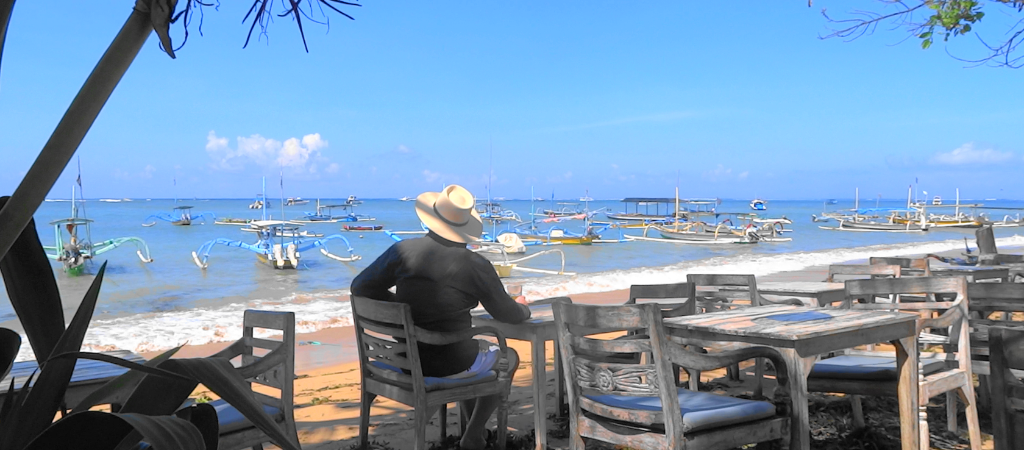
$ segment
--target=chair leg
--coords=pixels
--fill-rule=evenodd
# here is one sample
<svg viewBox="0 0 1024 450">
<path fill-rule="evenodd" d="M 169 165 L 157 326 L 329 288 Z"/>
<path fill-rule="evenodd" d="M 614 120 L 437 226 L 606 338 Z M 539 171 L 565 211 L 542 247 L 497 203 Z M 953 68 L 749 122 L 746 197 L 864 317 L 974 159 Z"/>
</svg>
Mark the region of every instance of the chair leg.
<svg viewBox="0 0 1024 450">
<path fill-rule="evenodd" d="M 918 414 L 920 434 L 920 448 L 925 449 L 930 449 L 930 432 L 927 419 L 927 411 L 926 406 L 920 406 Z"/>
<path fill-rule="evenodd" d="M 428 415 L 427 408 L 423 408 L 419 411 L 415 411 L 416 410 L 421 408 L 414 408 L 414 423 L 415 437 L 414 450 L 427 450 L 426 435 L 426 427 L 432 415 Z"/>
<path fill-rule="evenodd" d="M 961 388 L 958 393 L 961 395 L 961 399 L 966 403 L 966 416 L 968 424 L 968 428 L 971 450 L 981 450 L 981 436 L 980 425 L 978 415 L 978 402 L 971 384 L 965 388 Z"/>
<path fill-rule="evenodd" d="M 440 441 L 443 442 L 447 439 L 447 404 L 442 404 L 440 407 L 439 415 L 440 437 Z"/>
<path fill-rule="evenodd" d="M 857 395 L 852 395 L 850 401 L 851 399 L 851 405 L 854 429 L 862 429 L 866 426 L 865 423 L 862 405 L 861 396 Z"/>
<path fill-rule="evenodd" d="M 952 391 L 945 393 L 946 407 L 947 429 L 951 432 L 956 433 L 958 425 L 957 424 L 957 395 Z"/>
<path fill-rule="evenodd" d="M 688 382 L 690 390 L 695 392 L 699 391 L 699 384 L 701 373 L 700 371 L 691 369 L 687 370 L 689 378 Z"/>
<path fill-rule="evenodd" d="M 508 424 L 508 399 L 507 395 L 502 395 L 500 403 L 496 414 L 497 422 L 496 440 L 495 447 L 499 450 L 505 450 L 505 446 L 507 438 Z"/>
<path fill-rule="evenodd" d="M 361 405 L 359 429 L 360 440 L 359 445 L 361 449 L 366 449 L 369 443 L 368 430 L 370 415 L 370 408 L 372 403 L 376 396 L 376 394 L 367 393 L 364 389 L 361 395 Z"/>
</svg>

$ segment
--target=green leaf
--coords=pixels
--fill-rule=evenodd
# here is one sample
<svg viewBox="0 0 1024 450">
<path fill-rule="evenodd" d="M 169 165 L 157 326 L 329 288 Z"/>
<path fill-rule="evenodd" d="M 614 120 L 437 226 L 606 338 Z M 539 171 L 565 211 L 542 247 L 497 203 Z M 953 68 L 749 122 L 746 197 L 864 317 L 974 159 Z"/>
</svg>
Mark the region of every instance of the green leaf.
<svg viewBox="0 0 1024 450">
<path fill-rule="evenodd" d="M 97 411 L 86 411 L 70 415 L 58 421 L 29 443 L 25 450 L 44 450 L 65 448 L 105 450 L 114 448 L 133 431 L 137 431 L 142 440 L 157 449 L 206 450 L 204 438 L 198 429 L 191 422 L 172 416 L 150 416 L 139 414 L 108 413 Z"/>
<path fill-rule="evenodd" d="M 20 349 L 21 341 L 20 335 L 12 330 L 5 328 L 0 328 L 0 379 L 7 376 Z M 12 381 L 11 386 L 14 386 Z"/>
<path fill-rule="evenodd" d="M 930 39 L 926 39 L 921 42 L 922 49 L 927 49 L 931 46 L 932 42 L 932 40 Z"/>
<path fill-rule="evenodd" d="M 31 347 L 37 359 L 42 360 L 50 355 L 65 330 L 65 324 L 61 299 L 51 266 L 37 234 L 33 219 L 15 241 L 8 253 L 0 261 L 0 269 L 10 301 L 22 325 Z M 0 210 L 10 198 L 0 196 Z"/>
<path fill-rule="evenodd" d="M 252 366 L 274 365 L 286 356 L 282 348 L 266 355 L 253 365 L 234 368 L 227 358 L 205 358 L 171 359 L 161 365 L 171 370 L 189 374 L 236 409 L 253 424 L 267 435 L 277 445 L 286 450 L 301 450 L 287 438 L 274 421 L 263 409 L 262 404 L 254 399 L 250 385 L 242 374 L 247 373 Z"/>
<path fill-rule="evenodd" d="M 52 361 L 45 361 L 40 364 L 40 374 L 35 384 L 29 391 L 24 403 L 26 406 L 22 411 L 7 420 L 0 429 L 0 449 L 21 449 L 36 436 L 42 433 L 53 421 L 53 417 L 63 401 L 65 392 L 72 375 L 76 361 L 72 359 L 56 359 Z M 54 355 L 79 350 L 92 317 L 105 273 L 106 263 L 103 263 L 67 329 L 61 336 L 52 353 Z"/>
<path fill-rule="evenodd" d="M 923 39 L 927 39 L 931 37 L 932 36 L 932 32 L 930 31 L 926 32 L 925 32 L 919 35 L 919 38 Z"/>
<path fill-rule="evenodd" d="M 93 406 L 108 403 L 122 403 L 141 382 L 146 377 L 145 373 L 136 370 L 132 370 L 109 381 L 99 388 L 91 393 L 72 409 L 72 413 L 87 410 Z M 143 365 L 147 367 L 156 367 L 174 354 L 183 347 L 180 346 L 169 350 L 145 362 Z"/>
</svg>

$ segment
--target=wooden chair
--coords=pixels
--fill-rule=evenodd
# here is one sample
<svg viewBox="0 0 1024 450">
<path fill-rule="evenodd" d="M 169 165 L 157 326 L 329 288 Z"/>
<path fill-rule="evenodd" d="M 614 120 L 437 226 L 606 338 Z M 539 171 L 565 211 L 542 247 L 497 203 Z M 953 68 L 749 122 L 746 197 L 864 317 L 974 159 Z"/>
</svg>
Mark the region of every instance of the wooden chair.
<svg viewBox="0 0 1024 450">
<path fill-rule="evenodd" d="M 967 290 L 970 301 L 969 308 L 970 316 L 972 356 L 972 369 L 979 379 L 979 395 L 982 405 L 990 405 L 989 391 L 990 359 L 989 351 L 990 329 L 994 326 L 1024 329 L 1024 321 L 1013 320 L 1013 313 L 1024 313 L 1024 284 L 1012 283 L 969 283 Z"/>
<path fill-rule="evenodd" d="M 1020 372 L 1011 372 L 1024 370 L 1024 330 L 1017 328 L 991 327 L 990 332 L 989 350 L 991 366 L 992 423 L 995 450 L 1016 450 L 1024 447 L 1024 400 L 1024 385 L 1018 377 Z"/>
<path fill-rule="evenodd" d="M 990 226 L 983 226 L 975 231 L 976 237 L 976 242 L 979 253 L 978 265 L 985 266 L 1024 262 L 1024 255 L 999 254 L 996 244 L 992 227 Z"/>
<path fill-rule="evenodd" d="M 696 313 L 696 302 L 690 299 L 690 283 L 683 283 L 652 285 L 630 285 L 629 298 L 625 304 L 630 305 L 637 304 L 638 300 L 686 300 L 681 302 L 661 303 L 652 302 L 660 307 L 663 318 L 677 317 Z M 691 390 L 698 390 L 700 374 L 696 371 L 689 371 L 689 386 Z M 681 369 L 678 365 L 673 365 L 673 373 L 678 386 Z M 632 336 L 637 332 L 629 332 L 626 336 Z"/>
<path fill-rule="evenodd" d="M 259 372 L 247 377 L 251 387 L 253 383 L 271 388 L 252 391 L 254 398 L 263 405 L 264 410 L 278 423 L 295 448 L 300 448 L 293 412 L 294 378 L 295 321 L 294 313 L 251 310 L 246 310 L 244 314 L 242 338 L 211 357 L 240 358 L 242 366 L 237 369 L 245 375 L 250 370 L 258 368 Z M 263 449 L 262 444 L 270 441 L 268 437 L 230 405 L 222 400 L 211 401 L 217 412 L 220 429 L 219 450 L 235 450 L 244 448 Z M 254 329 L 264 329 L 282 333 L 280 340 L 254 337 Z M 264 392 L 273 391 L 280 394 L 276 397 Z"/>
<path fill-rule="evenodd" d="M 360 448 L 367 448 L 369 441 L 368 431 L 371 404 L 378 394 L 414 408 L 415 438 L 414 449 L 426 450 L 426 427 L 434 412 L 440 409 L 441 439 L 446 437 L 447 405 L 490 395 L 500 395 L 501 403 L 497 411 L 497 444 L 500 449 L 504 448 L 507 430 L 508 397 L 518 358 L 507 347 L 503 333 L 492 327 L 475 327 L 460 332 L 444 333 L 422 329 L 414 325 L 410 306 L 404 303 L 380 301 L 358 296 L 350 297 L 359 356 L 361 383 Z M 496 337 L 499 352 L 485 356 L 500 358 L 498 364 L 488 364 L 480 370 L 470 369 L 467 374 L 449 377 L 428 377 L 423 375 L 417 344 L 446 345 L 484 334 Z"/>
<path fill-rule="evenodd" d="M 922 258 L 890 257 L 869 257 L 869 265 L 881 264 L 884 265 L 896 265 L 900 266 L 903 272 L 922 271 L 923 276 L 931 276 L 930 263 L 930 259 L 926 257 Z M 910 273 L 903 273 L 904 277 Z"/>
<path fill-rule="evenodd" d="M 921 316 L 917 323 L 919 345 L 927 347 L 942 345 L 942 353 L 920 353 L 919 369 L 920 373 L 919 389 L 922 448 L 928 448 L 928 431 L 926 405 L 931 397 L 945 393 L 947 406 L 947 425 L 952 432 L 956 430 L 956 396 L 964 400 L 972 450 L 980 450 L 981 440 L 971 366 L 967 286 L 966 280 L 961 277 L 911 277 L 888 279 L 851 280 L 846 282 L 847 305 L 852 308 L 895 311 L 911 313 Z M 856 426 L 863 426 L 863 416 L 856 395 L 882 395 L 895 396 L 897 392 L 896 359 L 893 353 L 848 351 L 847 354 L 823 360 L 815 364 L 808 377 L 808 390 L 815 392 L 834 392 L 854 395 L 854 417 Z M 894 303 L 870 303 L 877 296 L 893 296 Z M 936 296 L 942 294 L 955 295 L 955 301 L 935 301 Z M 904 294 L 924 294 L 927 301 L 913 301 L 921 297 L 903 297 Z"/>
<path fill-rule="evenodd" d="M 790 407 L 776 409 L 772 403 L 742 399 L 705 392 L 692 391 L 661 381 L 670 376 L 671 364 L 710 370 L 756 357 L 766 357 L 773 360 L 779 369 L 780 390 L 787 386 L 785 363 L 776 350 L 763 347 L 754 347 L 732 352 L 709 355 L 689 351 L 665 338 L 660 308 L 652 304 L 612 306 L 582 305 L 560 301 L 553 304 L 559 346 L 569 398 L 570 450 L 584 450 L 584 437 L 636 449 L 729 449 L 752 443 L 783 439 L 790 435 L 790 419 L 782 411 L 791 411 Z M 611 353 L 649 353 L 654 356 L 644 364 L 608 362 L 602 356 Z M 645 330 L 633 340 L 602 339 L 594 334 L 635 329 Z"/>
<path fill-rule="evenodd" d="M 901 267 L 897 265 L 871 264 L 866 265 L 844 264 L 834 264 L 829 266 L 828 274 L 826 282 L 838 282 L 838 278 L 855 277 L 884 278 L 899 278 L 901 274 Z"/>
</svg>

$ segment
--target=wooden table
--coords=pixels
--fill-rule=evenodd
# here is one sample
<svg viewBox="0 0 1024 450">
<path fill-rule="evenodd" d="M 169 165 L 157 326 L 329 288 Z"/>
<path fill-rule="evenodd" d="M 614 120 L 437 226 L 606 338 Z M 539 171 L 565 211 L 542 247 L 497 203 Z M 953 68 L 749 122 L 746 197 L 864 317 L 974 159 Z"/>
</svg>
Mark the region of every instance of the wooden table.
<svg viewBox="0 0 1024 450">
<path fill-rule="evenodd" d="M 749 344 L 770 346 L 778 349 L 787 362 L 794 421 L 791 439 L 791 449 L 810 449 L 810 431 L 807 398 L 807 377 L 813 365 L 821 354 L 862 345 L 889 341 L 897 348 L 898 390 L 902 446 L 903 450 L 919 450 L 920 428 L 918 417 L 918 365 L 916 316 L 896 312 L 838 309 L 822 309 L 782 305 L 736 308 L 726 311 L 664 319 L 666 333 L 690 340 L 740 342 Z M 822 319 L 799 322 L 774 320 L 769 316 L 800 312 L 811 312 L 830 315 L 832 319 Z"/>
<path fill-rule="evenodd" d="M 561 415 L 561 405 L 565 403 L 561 365 L 557 347 L 556 332 L 552 307 L 548 304 L 530 305 L 531 318 L 519 324 L 511 324 L 498 321 L 485 312 L 473 313 L 473 326 L 489 326 L 499 329 L 507 339 L 523 340 L 531 343 L 532 375 L 533 396 L 535 403 L 535 433 L 537 450 L 546 450 L 547 426 L 546 408 L 547 400 L 544 388 L 547 378 L 545 345 L 547 341 L 555 341 L 555 379 L 556 415 Z"/>
<path fill-rule="evenodd" d="M 949 276 L 963 276 L 967 278 L 968 282 L 975 282 L 985 280 L 994 280 L 1009 281 L 1010 277 L 1010 269 L 1005 267 L 993 266 L 951 266 L 949 267 L 939 267 L 930 269 L 931 275 L 940 277 Z M 901 274 L 923 275 L 924 269 L 903 269 Z"/>
<path fill-rule="evenodd" d="M 71 408 L 82 400 L 90 393 L 98 388 L 108 381 L 129 371 L 125 368 L 104 362 L 84 359 L 78 359 L 65 395 L 66 404 Z M 8 376 L 0 380 L 0 398 L 7 394 L 12 378 L 16 389 L 20 389 L 29 376 L 38 368 L 37 361 L 24 361 L 14 363 Z M 126 350 L 115 350 L 101 353 L 142 364 L 147 361 L 144 357 Z"/>
<path fill-rule="evenodd" d="M 837 283 L 809 281 L 786 281 L 782 282 L 758 282 L 757 287 L 758 293 L 763 295 L 784 296 L 813 299 L 817 304 L 817 306 L 824 306 L 844 301 L 845 297 L 845 284 L 841 282 Z"/>
</svg>

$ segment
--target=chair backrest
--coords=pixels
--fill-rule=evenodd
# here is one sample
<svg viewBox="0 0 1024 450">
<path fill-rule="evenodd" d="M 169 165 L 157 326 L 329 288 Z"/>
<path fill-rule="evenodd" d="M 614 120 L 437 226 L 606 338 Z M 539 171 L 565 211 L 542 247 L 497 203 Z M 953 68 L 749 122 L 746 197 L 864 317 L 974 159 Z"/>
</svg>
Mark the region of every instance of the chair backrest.
<svg viewBox="0 0 1024 450">
<path fill-rule="evenodd" d="M 733 299 L 744 299 L 749 301 L 749 306 L 760 306 L 761 298 L 757 290 L 755 276 L 743 274 L 687 274 L 687 281 L 690 285 L 690 291 L 688 297 L 697 301 L 697 306 L 702 307 L 707 311 L 722 309 L 727 309 L 741 305 L 733 302 Z M 731 287 L 740 287 L 745 289 L 733 291 L 721 291 L 716 288 L 728 288 Z"/>
<path fill-rule="evenodd" d="M 265 393 L 253 391 L 255 398 L 262 404 L 277 408 L 283 412 L 285 435 L 295 440 L 294 444 L 298 446 L 294 417 L 294 397 L 295 317 L 293 312 L 250 310 L 244 310 L 241 360 L 243 367 L 252 365 L 258 362 L 266 363 L 271 357 L 278 361 L 261 372 L 253 374 L 247 381 L 272 388 L 278 391 L 280 397 L 274 397 Z M 280 340 L 255 336 L 257 328 L 281 333 Z"/>
<path fill-rule="evenodd" d="M 1024 330 L 1001 327 L 991 327 L 989 347 L 991 366 L 991 376 L 992 424 L 995 450 L 1013 450 L 1024 448 L 1024 413 L 1020 412 L 1024 403 L 1024 384 L 1010 370 L 1024 370 Z"/>
<path fill-rule="evenodd" d="M 998 250 L 995 241 L 992 225 L 987 225 L 979 228 L 975 231 L 976 239 L 978 250 L 981 255 L 991 255 L 998 254 Z"/>
<path fill-rule="evenodd" d="M 969 283 L 967 289 L 970 300 L 969 311 L 971 313 L 970 324 L 974 332 L 972 340 L 975 373 L 985 375 L 990 373 L 990 359 L 986 358 L 988 350 L 991 329 L 1001 325 L 1018 327 L 1024 325 L 1024 321 L 1014 319 L 1014 313 L 1024 313 L 1024 284 L 1012 283 Z"/>
<path fill-rule="evenodd" d="M 381 382 L 398 386 L 411 386 L 415 396 L 427 395 L 418 352 L 416 332 L 411 313 L 411 307 L 407 304 L 396 302 L 388 302 L 352 295 L 350 300 L 355 331 L 362 379 L 372 378 Z M 392 370 L 380 366 L 381 363 L 400 370 Z"/>
<path fill-rule="evenodd" d="M 901 269 L 910 269 L 923 270 L 925 276 L 930 276 L 930 259 L 926 257 L 922 258 L 892 257 L 869 257 L 869 265 L 881 264 L 884 265 L 897 265 L 901 267 Z"/>
<path fill-rule="evenodd" d="M 659 443 L 658 448 L 678 448 L 673 441 L 683 430 L 680 409 L 675 384 L 672 380 L 672 368 L 664 354 L 665 346 L 670 344 L 665 337 L 660 310 L 656 304 L 648 304 L 613 306 L 573 304 L 560 300 L 552 304 L 559 341 L 559 354 L 563 364 L 569 402 L 569 414 L 574 428 L 583 411 L 609 418 L 649 424 L 665 423 L 665 442 Z M 597 402 L 590 398 L 608 395 L 626 397 L 660 397 L 662 410 L 623 409 Z M 639 360 L 609 362 L 608 354 L 631 354 L 648 353 L 653 356 L 643 363 Z M 601 339 L 597 334 L 633 330 L 645 330 L 629 339 Z"/>
<path fill-rule="evenodd" d="M 906 278 L 851 280 L 846 282 L 846 306 L 858 309 L 873 309 L 915 313 L 921 317 L 917 322 L 917 328 L 919 333 L 926 329 L 945 330 L 939 333 L 929 333 L 929 337 L 933 340 L 937 339 L 942 342 L 932 342 L 920 338 L 922 344 L 932 343 L 947 346 L 947 351 L 955 351 L 957 363 L 962 369 L 970 370 L 970 340 L 969 336 L 967 282 L 964 277 L 910 277 Z M 874 298 L 879 296 L 889 296 L 893 301 L 889 303 L 874 303 Z M 953 301 L 935 301 L 936 298 L 944 299 L 953 297 Z M 852 304 L 855 300 L 863 300 L 864 303 Z M 937 317 L 932 317 L 937 313 L 941 314 Z"/>
<path fill-rule="evenodd" d="M 693 315 L 696 311 L 696 302 L 689 299 L 690 291 L 690 283 L 682 283 L 653 285 L 630 285 L 629 298 L 625 304 L 637 304 L 637 300 L 648 300 L 687 299 L 685 302 L 676 303 L 660 304 L 662 311 L 663 317 L 667 318 L 685 315 Z"/>
<path fill-rule="evenodd" d="M 827 282 L 837 282 L 837 277 L 858 277 L 881 278 L 885 277 L 892 278 L 898 278 L 901 274 L 901 267 L 897 265 L 870 264 L 866 265 L 840 264 L 834 264 L 829 266 Z"/>
</svg>

